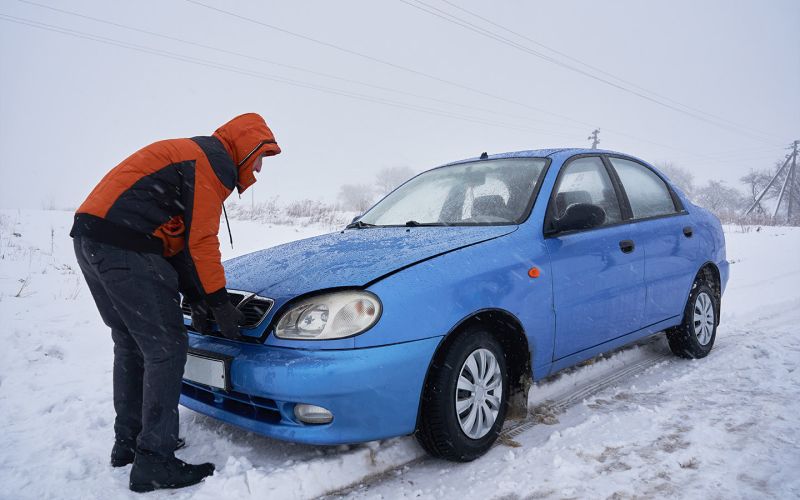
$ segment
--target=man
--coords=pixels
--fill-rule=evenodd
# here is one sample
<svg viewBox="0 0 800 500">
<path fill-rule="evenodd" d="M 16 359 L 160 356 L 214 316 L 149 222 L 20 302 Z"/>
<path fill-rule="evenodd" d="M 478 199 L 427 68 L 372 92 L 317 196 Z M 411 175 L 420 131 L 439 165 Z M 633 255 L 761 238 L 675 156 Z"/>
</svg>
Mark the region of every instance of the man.
<svg viewBox="0 0 800 500">
<path fill-rule="evenodd" d="M 223 202 L 235 187 L 241 193 L 256 181 L 254 172 L 260 172 L 263 157 L 281 153 L 273 135 L 261 116 L 248 112 L 221 126 L 212 136 L 160 141 L 140 149 L 109 172 L 77 210 L 72 232 L 77 259 L 104 323 L 110 327 L 114 345 L 114 372 L 115 442 L 110 459 L 115 468 L 133 463 L 130 475 L 130 490 L 147 491 L 162 488 L 176 488 L 195 484 L 214 472 L 214 464 L 189 465 L 173 456 L 178 443 L 178 403 L 189 341 L 179 303 L 179 290 L 191 304 L 193 321 L 199 330 L 208 331 L 208 310 L 214 315 L 222 335 L 231 339 L 239 336 L 238 324 L 243 315 L 228 300 L 217 234 Z"/>
</svg>

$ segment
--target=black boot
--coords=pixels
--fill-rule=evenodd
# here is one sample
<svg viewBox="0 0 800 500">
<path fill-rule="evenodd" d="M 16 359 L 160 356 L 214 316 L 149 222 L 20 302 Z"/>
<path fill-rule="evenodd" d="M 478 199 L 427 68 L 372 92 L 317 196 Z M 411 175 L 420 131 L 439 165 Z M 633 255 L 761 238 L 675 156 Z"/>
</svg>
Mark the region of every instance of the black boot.
<svg viewBox="0 0 800 500">
<path fill-rule="evenodd" d="M 134 462 L 136 445 L 135 441 L 123 440 L 116 440 L 112 449 L 110 462 L 113 467 L 122 467 L 130 464 Z M 178 438 L 175 450 L 178 450 L 184 447 L 186 443 L 183 438 Z"/>
<path fill-rule="evenodd" d="M 214 464 L 208 463 L 196 465 L 188 464 L 172 456 L 166 457 L 142 450 L 137 450 L 131 471 L 129 487 L 133 492 L 146 492 L 158 489 L 173 488 L 179 488 L 196 484 L 200 482 L 206 477 L 212 475 L 215 469 Z"/>
</svg>

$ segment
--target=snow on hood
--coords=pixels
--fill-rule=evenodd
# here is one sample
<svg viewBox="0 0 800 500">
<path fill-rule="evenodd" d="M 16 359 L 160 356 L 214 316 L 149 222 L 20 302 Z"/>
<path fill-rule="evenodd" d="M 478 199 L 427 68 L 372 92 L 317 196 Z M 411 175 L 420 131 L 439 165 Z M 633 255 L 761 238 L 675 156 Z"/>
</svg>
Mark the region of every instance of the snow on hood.
<svg viewBox="0 0 800 500">
<path fill-rule="evenodd" d="M 398 269 L 437 255 L 513 232 L 518 226 L 441 227 L 382 227 L 348 230 L 296 241 L 244 255 L 224 262 L 228 289 L 251 291 L 280 302 L 313 291 L 338 287 L 360 287 Z"/>
</svg>

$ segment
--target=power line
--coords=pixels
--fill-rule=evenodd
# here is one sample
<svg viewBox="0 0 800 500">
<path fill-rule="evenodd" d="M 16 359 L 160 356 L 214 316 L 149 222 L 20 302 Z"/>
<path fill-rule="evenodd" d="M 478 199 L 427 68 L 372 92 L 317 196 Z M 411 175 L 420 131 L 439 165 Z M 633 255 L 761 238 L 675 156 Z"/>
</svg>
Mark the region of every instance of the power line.
<svg viewBox="0 0 800 500">
<path fill-rule="evenodd" d="M 249 23 L 257 25 L 317 44 L 382 65 L 410 73 L 419 76 L 501 101 L 537 111 L 585 126 L 593 127 L 593 124 L 539 108 L 520 101 L 497 95 L 439 77 L 357 51 L 292 31 L 277 26 L 204 3 L 197 0 L 184 0 L 187 2 Z M 663 148 L 683 152 L 671 145 L 661 143 L 616 130 L 605 127 L 606 131 L 632 139 L 636 141 L 651 144 Z"/>
<path fill-rule="evenodd" d="M 314 43 L 379 64 L 419 76 L 501 101 L 530 109 L 585 126 L 591 124 L 519 101 L 491 93 L 453 81 L 449 80 L 386 60 L 315 38 L 288 30 L 259 20 L 248 17 L 195 0 L 185 0 L 186 2 L 244 21 L 254 24 Z"/>
<path fill-rule="evenodd" d="M 523 34 L 508 28 L 461 6 L 449 0 L 439 0 L 446 4 L 516 36 L 526 40 L 536 45 L 597 72 L 615 79 L 630 86 L 677 105 L 707 116 L 741 129 L 748 130 L 748 127 L 688 105 L 675 100 L 669 97 L 650 90 L 593 65 L 557 50 Z M 766 137 L 775 137 L 770 134 L 762 131 L 752 130 Z"/>
<path fill-rule="evenodd" d="M 59 33 L 74 37 L 115 46 L 216 69 L 253 77 L 297 87 L 310 89 L 363 101 L 381 104 L 469 122 L 517 130 L 534 132 L 547 135 L 569 137 L 574 136 L 497 121 L 488 120 L 478 117 L 449 112 L 442 110 L 348 91 L 254 71 L 208 60 L 157 49 L 67 28 L 0 13 L 0 19 L 40 29 Z"/>
<path fill-rule="evenodd" d="M 143 46 L 56 26 L 18 18 L 14 21 L 12 16 L 5 16 L 10 21 L 98 42 L 114 45 L 204 66 L 304 88 L 320 91 L 369 102 L 382 104 L 470 122 L 524 131 L 531 131 L 548 135 L 573 138 L 572 135 L 554 133 L 549 130 L 543 130 L 506 122 L 486 120 L 480 117 L 458 114 L 435 108 L 420 106 L 290 79 L 283 77 L 246 70 L 241 68 Z M 405 95 L 497 114 L 503 114 L 488 109 L 430 97 L 372 84 L 282 63 L 238 52 L 228 50 L 106 20 L 33 2 L 29 0 L 19 0 L 20 2 L 91 20 L 105 24 L 228 54 L 259 61 L 338 80 Z M 680 151 L 678 148 L 610 129 L 606 129 L 612 133 L 671 150 Z M 525 119 L 530 118 L 506 113 L 506 115 Z M 564 118 L 577 123 L 583 122 L 565 116 Z M 524 105 L 533 109 L 539 108 Z M 204 6 L 198 2 L 187 0 Z"/>
<path fill-rule="evenodd" d="M 694 113 L 676 107 L 644 94 L 607 80 L 565 63 L 547 55 L 515 42 L 498 34 L 457 17 L 443 10 L 425 3 L 421 0 L 412 0 L 420 5 L 413 4 L 408 0 L 398 0 L 407 5 L 452 23 L 530 54 L 569 70 L 573 71 L 639 97 L 681 113 L 686 114 L 694 118 L 727 130 L 740 133 L 744 133 L 758 139 L 764 140 L 754 132 L 749 130 L 741 131 L 720 123 L 705 118 Z"/>
<path fill-rule="evenodd" d="M 98 36 L 72 30 L 74 33 L 68 33 L 64 31 L 66 28 L 56 27 L 58 26 L 46 25 L 61 33 L 66 34 L 96 41 L 101 41 L 104 43 L 108 43 L 135 50 L 143 50 L 148 53 L 154 53 L 163 57 L 178 57 L 178 60 L 209 66 L 196 60 L 192 61 L 187 60 L 187 56 L 185 56 L 174 54 L 167 55 L 163 53 L 158 53 L 160 49 L 155 49 L 139 46 L 134 47 L 130 44 L 116 40 L 107 39 L 103 40 L 97 40 Z M 518 130 L 523 130 L 537 132 L 558 137 L 572 137 L 571 135 L 554 133 L 549 131 L 527 127 L 522 128 L 516 125 L 498 124 L 487 122 L 476 122 L 476 117 L 469 117 L 468 120 L 473 122 L 501 126 Z M 661 147 L 678 151 L 681 151 L 674 147 L 634 136 L 617 131 L 616 133 L 633 139 L 642 142 L 646 142 Z M 129 28 L 137 31 L 156 36 L 162 36 L 160 34 L 150 31 L 130 27 L 116 23 L 110 23 L 118 27 Z M 249 70 L 243 70 L 239 68 L 229 69 L 227 70 L 241 74 L 257 77 L 259 77 Z M 188 41 L 165 35 L 163 37 L 183 42 L 194 45 L 199 45 L 194 42 Z M 445 115 L 446 112 L 437 109 L 433 114 L 455 118 L 460 118 L 457 116 Z M 288 82 L 276 80 L 277 77 L 263 75 L 260 77 L 283 83 L 292 84 Z M 305 83 L 301 83 L 295 86 L 299 86 L 309 88 L 313 88 L 316 90 L 322 90 Z M 217 69 L 226 69 L 219 66 L 221 64 L 205 61 L 213 65 L 209 67 Z M 100 22 L 105 22 L 105 20 L 77 14 L 80 17 L 88 18 Z M 408 109 L 410 105 L 392 103 L 391 105 L 402 107 Z M 329 92 L 339 95 L 344 95 L 341 90 L 336 89 Z M 365 96 L 365 99 L 371 102 L 376 102 L 376 98 Z M 33 2 L 23 0 L 18 0 L 34 5 L 39 6 L 42 4 L 37 4 Z M 198 44 L 205 48 L 209 48 L 216 49 L 216 48 L 202 44 Z M 55 10 L 70 14 L 71 12 L 53 8 Z M 42 26 L 30 25 L 32 26 L 44 29 Z M 253 56 L 242 55 L 245 57 L 251 57 Z M 32 23 L 37 21 L 28 20 Z M 351 95 L 346 95 L 348 97 L 354 97 Z M 227 53 L 224 49 L 220 49 Z M 17 18 L 21 20 L 23 18 Z M 23 22 L 22 24 L 27 24 Z M 389 103 L 383 102 L 385 104 Z"/>
<path fill-rule="evenodd" d="M 647 95 L 644 93 L 624 86 L 588 72 L 530 48 L 493 32 L 457 17 L 443 10 L 425 3 L 420 0 L 413 0 L 416 4 L 409 0 L 398 0 L 402 3 L 459 26 L 542 59 L 569 70 L 580 74 L 651 102 L 702 121 L 733 132 L 744 134 L 759 140 L 764 141 L 762 137 L 751 131 L 742 131 L 723 123 L 704 117 L 700 114 L 682 109 L 676 106 Z"/>
<path fill-rule="evenodd" d="M 734 150 L 728 150 L 724 152 L 714 153 L 703 157 L 704 160 L 718 161 L 743 159 L 752 158 L 755 154 L 759 158 L 766 157 L 766 155 L 770 154 L 774 155 L 777 148 L 771 147 L 759 147 L 757 148 L 746 148 Z M 682 156 L 673 157 L 670 161 L 681 162 L 687 160 L 697 159 L 698 157 L 694 155 Z"/>
<path fill-rule="evenodd" d="M 289 69 L 348 83 L 359 85 L 374 89 L 459 107 L 490 113 L 494 115 L 503 115 L 528 121 L 538 121 L 545 124 L 578 128 L 578 125 L 568 125 L 537 119 L 522 115 L 504 112 L 491 109 L 428 96 L 348 78 L 301 67 L 214 46 L 123 24 L 100 18 L 27 0 L 18 0 L 19 2 L 61 13 L 80 18 L 168 40 L 175 41 L 207 50 L 211 50 L 225 54 L 232 55 Z"/>
<path fill-rule="evenodd" d="M 738 156 L 727 158 L 694 159 L 675 161 L 675 163 L 696 163 L 701 162 L 703 165 L 710 164 L 730 163 L 753 162 L 763 163 L 764 161 L 768 161 L 775 158 L 775 154 L 761 154 L 759 155 Z"/>
</svg>

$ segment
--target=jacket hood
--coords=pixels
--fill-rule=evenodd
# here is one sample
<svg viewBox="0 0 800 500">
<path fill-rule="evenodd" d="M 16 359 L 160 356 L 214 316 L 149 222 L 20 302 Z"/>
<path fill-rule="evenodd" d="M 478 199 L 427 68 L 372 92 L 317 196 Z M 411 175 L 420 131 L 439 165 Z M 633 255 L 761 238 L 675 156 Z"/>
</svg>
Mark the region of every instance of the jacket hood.
<svg viewBox="0 0 800 500">
<path fill-rule="evenodd" d="M 276 142 L 273 134 L 261 116 L 255 113 L 245 113 L 234 118 L 217 129 L 213 135 L 221 141 L 234 162 L 238 166 L 237 187 L 239 193 L 243 192 L 256 181 L 251 167 L 259 156 L 271 156 L 279 154 L 281 150 Z"/>
<path fill-rule="evenodd" d="M 255 292 L 275 300 L 278 307 L 290 299 L 313 291 L 344 287 L 362 287 L 391 273 L 429 258 L 511 233 L 518 227 L 508 226 L 443 227 L 383 227 L 347 230 L 288 243 L 235 258 L 225 262 L 227 286 L 232 289 Z"/>
</svg>

